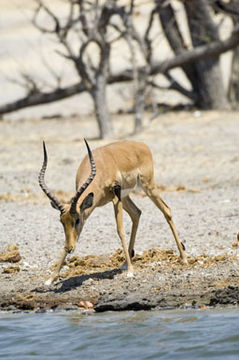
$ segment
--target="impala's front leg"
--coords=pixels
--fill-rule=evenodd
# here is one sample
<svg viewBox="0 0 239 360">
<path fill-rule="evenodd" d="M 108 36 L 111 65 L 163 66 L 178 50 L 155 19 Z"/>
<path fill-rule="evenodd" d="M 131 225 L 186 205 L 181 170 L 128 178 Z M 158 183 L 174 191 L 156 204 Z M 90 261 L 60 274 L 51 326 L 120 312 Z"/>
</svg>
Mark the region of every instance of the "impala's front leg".
<svg viewBox="0 0 239 360">
<path fill-rule="evenodd" d="M 131 277 L 132 275 L 133 277 L 133 266 L 131 262 L 131 260 L 128 249 L 124 232 L 123 221 L 123 205 L 121 200 L 120 191 L 120 186 L 118 185 L 114 187 L 115 196 L 113 200 L 115 216 L 117 228 L 117 231 L 122 243 L 123 248 L 125 255 L 127 267 L 127 276 Z"/>
<path fill-rule="evenodd" d="M 61 257 L 58 263 L 57 262 L 57 266 L 55 270 L 51 276 L 45 283 L 45 285 L 50 285 L 59 277 L 59 273 L 62 267 L 66 257 L 68 253 L 65 249 L 62 252 Z"/>
</svg>

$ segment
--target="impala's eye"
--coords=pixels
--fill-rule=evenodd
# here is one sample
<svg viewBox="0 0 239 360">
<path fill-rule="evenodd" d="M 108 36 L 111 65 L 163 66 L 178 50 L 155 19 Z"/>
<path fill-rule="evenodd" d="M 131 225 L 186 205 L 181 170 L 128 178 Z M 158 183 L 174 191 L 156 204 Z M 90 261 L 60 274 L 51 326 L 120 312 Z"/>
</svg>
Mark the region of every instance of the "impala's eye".
<svg viewBox="0 0 239 360">
<path fill-rule="evenodd" d="M 75 227 L 79 225 L 80 221 L 80 219 L 78 217 L 75 222 Z"/>
</svg>

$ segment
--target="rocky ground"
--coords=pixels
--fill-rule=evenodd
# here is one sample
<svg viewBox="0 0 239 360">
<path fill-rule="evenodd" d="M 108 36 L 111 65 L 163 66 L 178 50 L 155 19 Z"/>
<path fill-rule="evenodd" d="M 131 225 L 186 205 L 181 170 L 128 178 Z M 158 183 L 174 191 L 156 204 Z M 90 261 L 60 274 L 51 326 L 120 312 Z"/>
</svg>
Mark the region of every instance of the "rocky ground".
<svg viewBox="0 0 239 360">
<path fill-rule="evenodd" d="M 0 122 L 0 278 L 0 309 L 5 310 L 30 310 L 89 308 L 97 311 L 135 309 L 147 309 L 194 306 L 239 305 L 239 259 L 237 235 L 239 231 L 238 213 L 239 203 L 239 154 L 238 149 L 239 129 L 238 112 L 181 112 L 162 115 L 148 124 L 143 132 L 134 136 L 128 135 L 132 127 L 131 116 L 114 116 L 115 133 L 121 134 L 121 138 L 130 138 L 143 141 L 149 145 L 154 155 L 156 180 L 163 187 L 162 197 L 172 210 L 174 221 L 189 257 L 189 265 L 182 265 L 178 258 L 178 253 L 168 226 L 162 215 L 150 200 L 141 194 L 133 194 L 134 200 L 142 212 L 135 248 L 136 255 L 134 259 L 135 273 L 134 278 L 127 278 L 120 268 L 124 261 L 121 250 L 121 245 L 116 233 L 112 204 L 96 210 L 88 220 L 83 231 L 75 254 L 69 256 L 58 281 L 49 287 L 44 285 L 64 245 L 64 236 L 58 212 L 52 208 L 40 190 L 37 178 L 42 161 L 42 139 L 47 142 L 49 161 L 46 179 L 48 186 L 65 199 L 73 194 L 76 169 L 86 152 L 82 138 L 86 137 L 93 148 L 109 142 L 96 140 L 97 132 L 93 119 L 79 117 L 41 120 L 37 119 L 5 120 Z M 130 235 L 130 220 L 126 214 L 125 219 L 126 235 Z"/>
</svg>

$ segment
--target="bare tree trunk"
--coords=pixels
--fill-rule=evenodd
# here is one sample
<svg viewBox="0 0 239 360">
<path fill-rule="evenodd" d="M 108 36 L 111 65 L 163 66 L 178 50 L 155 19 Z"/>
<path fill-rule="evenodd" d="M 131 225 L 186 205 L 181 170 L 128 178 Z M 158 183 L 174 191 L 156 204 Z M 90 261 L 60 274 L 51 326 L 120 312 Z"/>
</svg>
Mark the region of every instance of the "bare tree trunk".
<svg viewBox="0 0 239 360">
<path fill-rule="evenodd" d="M 238 108 L 239 106 L 239 47 L 237 47 L 234 51 L 233 55 L 231 73 L 229 82 L 228 95 L 229 100 L 231 103 L 233 108 Z"/>
<path fill-rule="evenodd" d="M 229 82 L 228 93 L 228 98 L 233 108 L 235 109 L 239 107 L 239 47 L 235 47 L 233 54 L 231 70 Z M 229 0 L 231 1 L 225 3 L 222 1 L 216 1 L 216 3 L 219 8 L 219 10 L 221 10 L 231 17 L 234 27 L 238 26 L 239 17 L 239 13 L 238 0 Z"/>
<path fill-rule="evenodd" d="M 145 47 L 145 42 L 143 38 L 139 35 L 134 26 L 132 17 L 133 19 L 134 0 L 131 0 L 130 5 L 130 10 L 126 17 L 125 16 L 123 20 L 126 28 L 125 37 L 128 43 L 129 49 L 131 56 L 133 83 L 134 110 L 135 114 L 134 121 L 134 129 L 133 133 L 138 133 L 142 130 L 143 124 L 143 118 L 145 106 L 145 92 L 147 85 L 147 77 L 150 69 L 147 63 L 147 58 L 144 66 L 140 68 L 138 65 L 136 48 L 134 42 L 135 40 L 144 57 L 146 57 L 147 50 Z"/>
<path fill-rule="evenodd" d="M 135 116 L 134 129 L 134 133 L 139 133 L 141 130 L 142 132 L 143 122 L 143 117 L 145 106 L 145 94 L 146 74 L 140 74 L 139 72 L 139 75 L 137 83 L 138 86 L 136 95 L 135 100 Z"/>
<path fill-rule="evenodd" d="M 95 73 L 95 82 L 92 86 L 92 91 L 91 91 L 93 98 L 95 110 L 96 118 L 98 124 L 99 130 L 99 135 L 101 139 L 106 138 L 111 138 L 113 134 L 113 131 L 106 99 L 106 92 L 109 75 L 109 67 L 110 49 L 110 45 L 105 41 L 103 35 L 98 43 L 100 50 L 100 60 L 97 69 Z M 104 28 L 101 32 L 104 33 Z"/>
<path fill-rule="evenodd" d="M 207 59 L 200 60 L 195 64 L 196 68 L 198 83 L 198 106 L 205 109 L 217 109 L 226 108 L 228 105 L 226 94 L 224 89 L 221 71 L 219 61 L 219 57 L 215 56 Z M 206 0 L 192 0 L 184 2 L 188 20 L 193 46 L 196 47 L 203 45 L 212 41 L 218 41 L 219 39 L 217 28 L 212 19 L 210 12 L 210 8 Z"/>
<path fill-rule="evenodd" d="M 101 139 L 106 138 L 111 138 L 113 134 L 108 108 L 106 101 L 106 90 L 107 80 L 102 73 L 97 76 L 96 83 L 97 84 L 93 87 L 92 92 L 92 98 L 93 98 L 96 117 L 97 122 L 99 130 L 99 136 Z"/>
</svg>

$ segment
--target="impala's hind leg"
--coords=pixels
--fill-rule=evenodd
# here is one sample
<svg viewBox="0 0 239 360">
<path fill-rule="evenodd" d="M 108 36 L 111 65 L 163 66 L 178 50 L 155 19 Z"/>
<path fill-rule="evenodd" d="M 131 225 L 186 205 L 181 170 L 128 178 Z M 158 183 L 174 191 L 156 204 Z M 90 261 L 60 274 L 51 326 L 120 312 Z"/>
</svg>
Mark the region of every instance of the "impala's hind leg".
<svg viewBox="0 0 239 360">
<path fill-rule="evenodd" d="M 159 209 L 160 209 L 170 227 L 177 245 L 180 255 L 181 260 L 182 259 L 183 263 L 187 264 L 187 257 L 182 244 L 179 239 L 178 234 L 173 221 L 171 211 L 167 204 L 162 200 L 160 196 L 160 192 L 158 186 L 154 183 L 150 183 L 150 185 L 146 184 L 143 184 L 145 192 Z"/>
<path fill-rule="evenodd" d="M 132 224 L 131 233 L 128 251 L 131 258 L 133 257 L 134 250 L 134 246 L 137 230 L 141 213 L 141 211 L 134 203 L 129 196 L 127 196 L 122 199 L 123 207 L 123 209 L 128 213 L 132 221 Z"/>
</svg>

